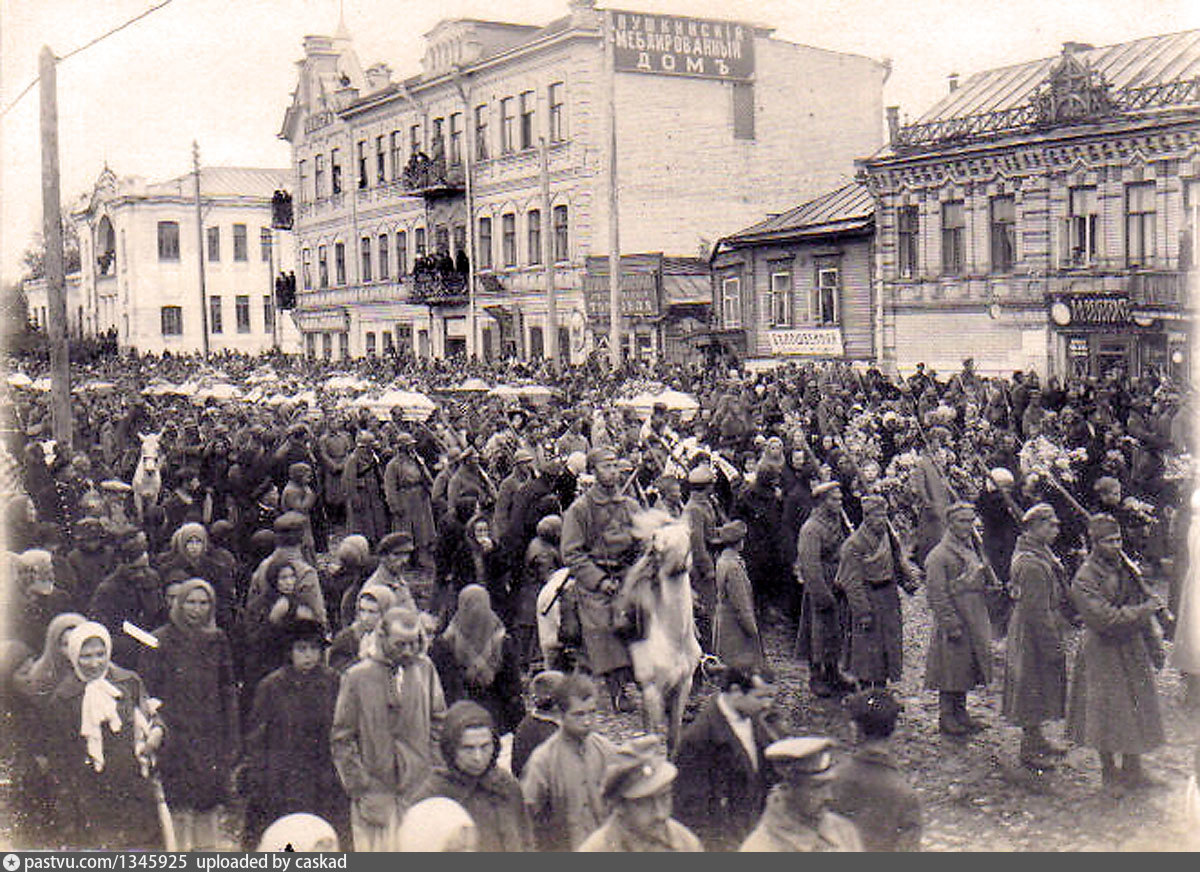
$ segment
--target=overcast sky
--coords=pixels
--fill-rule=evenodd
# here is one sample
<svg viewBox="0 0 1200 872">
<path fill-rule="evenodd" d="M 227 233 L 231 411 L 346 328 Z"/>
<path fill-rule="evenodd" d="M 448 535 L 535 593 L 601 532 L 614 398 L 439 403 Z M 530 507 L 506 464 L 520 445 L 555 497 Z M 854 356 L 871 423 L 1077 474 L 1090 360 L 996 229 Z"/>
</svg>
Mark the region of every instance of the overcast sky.
<svg viewBox="0 0 1200 872">
<path fill-rule="evenodd" d="M 289 0 L 172 0 L 171 4 L 60 65 L 58 73 L 62 191 L 65 203 L 88 190 L 106 162 L 116 173 L 160 180 L 189 171 L 192 139 L 199 140 L 204 164 L 288 167 L 289 151 L 277 135 L 295 80 L 303 35 L 335 31 L 340 6 L 364 67 L 383 59 L 401 76 L 418 72 L 423 34 L 442 18 L 475 17 L 541 25 L 567 12 L 567 0 Z M 1200 0 L 1009 0 L 1003 3 L 948 0 L 614 0 L 615 8 L 743 20 L 773 26 L 781 39 L 893 61 L 894 71 L 884 90 L 885 104 L 899 104 L 903 115 L 917 117 L 944 93 L 949 72 L 962 74 L 1057 54 L 1065 39 L 1105 45 L 1150 35 L 1200 27 Z M 61 56 L 161 1 L 157 0 L 0 0 L 0 106 L 6 107 L 37 74 L 37 54 L 44 44 Z M 37 91 L 35 87 L 4 117 L 0 145 L 0 273 L 6 281 L 18 277 L 20 255 L 41 225 Z"/>
</svg>

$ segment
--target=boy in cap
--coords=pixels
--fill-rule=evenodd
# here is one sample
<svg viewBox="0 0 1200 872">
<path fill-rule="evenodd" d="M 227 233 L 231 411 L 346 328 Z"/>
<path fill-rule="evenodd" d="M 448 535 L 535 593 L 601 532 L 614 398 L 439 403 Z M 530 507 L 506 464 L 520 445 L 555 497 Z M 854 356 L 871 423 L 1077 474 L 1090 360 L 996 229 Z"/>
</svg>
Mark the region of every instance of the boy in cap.
<svg viewBox="0 0 1200 872">
<path fill-rule="evenodd" d="M 919 795 L 906 781 L 889 747 L 901 706 L 888 690 L 872 688 L 854 694 L 843 701 L 856 728 L 858 745 L 852 756 L 836 767 L 830 808 L 855 823 L 866 851 L 894 852 L 919 850 L 922 831 L 922 813 Z"/>
<path fill-rule="evenodd" d="M 381 539 L 377 549 L 380 560 L 380 564 L 364 584 L 380 584 L 391 590 L 395 594 L 397 607 L 416 608 L 416 604 L 404 573 L 415 547 L 415 543 L 412 534 L 406 531 L 399 531 L 388 534 Z"/>
<path fill-rule="evenodd" d="M 672 818 L 672 789 L 677 773 L 677 768 L 661 755 L 659 737 L 651 735 L 636 739 L 618 750 L 606 769 L 603 796 L 614 808 L 607 820 L 578 847 L 579 852 L 703 852 L 703 847 L 698 838 L 682 824 Z"/>
<path fill-rule="evenodd" d="M 559 716 L 555 694 L 565 675 L 558 670 L 544 670 L 534 675 L 530 681 L 528 693 L 530 708 L 514 732 L 511 760 L 511 769 L 514 776 L 520 778 L 526 763 L 533 751 L 558 730 Z"/>
<path fill-rule="evenodd" d="M 858 852 L 864 849 L 855 824 L 828 809 L 833 781 L 833 740 L 825 737 L 795 737 L 780 740 L 767 747 L 764 754 L 782 780 L 770 791 L 765 809 L 758 825 L 741 845 L 741 852 Z"/>
</svg>

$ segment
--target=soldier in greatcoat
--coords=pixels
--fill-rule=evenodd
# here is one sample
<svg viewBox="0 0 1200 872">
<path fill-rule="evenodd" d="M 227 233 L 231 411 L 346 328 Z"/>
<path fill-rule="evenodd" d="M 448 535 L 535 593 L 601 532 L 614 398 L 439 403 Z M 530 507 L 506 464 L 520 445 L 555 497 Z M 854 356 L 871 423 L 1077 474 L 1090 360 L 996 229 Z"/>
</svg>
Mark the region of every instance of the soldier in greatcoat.
<svg viewBox="0 0 1200 872">
<path fill-rule="evenodd" d="M 1052 506 L 1040 502 L 1025 512 L 1022 518 L 1023 531 L 1017 540 L 1011 564 L 1009 592 L 1016 603 L 1010 620 L 1003 699 L 1003 715 L 1011 722 L 1024 728 L 1019 757 L 1024 764 L 1036 769 L 1053 768 L 1051 758 L 1066 752 L 1047 741 L 1042 732 L 1043 722 L 1064 718 L 1067 692 L 1066 641 L 1069 624 L 1067 619 L 1068 587 L 1065 569 L 1050 547 L 1059 535 L 1060 523 Z"/>
<path fill-rule="evenodd" d="M 985 725 L 970 716 L 966 708 L 967 691 L 990 682 L 992 673 L 991 630 L 985 595 L 984 564 L 971 539 L 977 514 L 970 503 L 958 502 L 947 510 L 947 530 L 926 558 L 926 592 L 934 623 L 926 664 L 926 688 L 939 691 L 939 729 L 949 735 L 964 735 L 984 729 Z"/>
<path fill-rule="evenodd" d="M 810 663 L 810 690 L 819 697 L 828 697 L 848 692 L 853 686 L 842 677 L 838 666 L 843 647 L 844 628 L 848 610 L 845 595 L 835 584 L 841 546 L 845 539 L 841 518 L 842 492 L 837 480 L 814 485 L 813 496 L 819 501 L 801 528 L 797 541 L 797 558 L 794 569 L 798 582 L 804 586 L 796 654 Z"/>
<path fill-rule="evenodd" d="M 1161 604 L 1155 597 L 1148 596 L 1122 563 L 1120 526 L 1111 515 L 1097 514 L 1090 519 L 1088 532 L 1093 547 L 1072 581 L 1070 599 L 1085 623 L 1084 637 L 1075 667 L 1068 705 L 1068 736 L 1074 741 L 1099 751 L 1104 788 L 1116 791 L 1155 784 L 1142 770 L 1140 756 L 1162 745 L 1165 740 L 1153 671 L 1164 664 L 1164 651 L 1151 623 Z M 1122 754 L 1122 769 L 1116 767 L 1117 753 Z"/>
<path fill-rule="evenodd" d="M 593 674 L 606 680 L 614 709 L 627 711 L 633 709 L 624 692 L 624 683 L 631 677 L 631 662 L 626 643 L 613 632 L 613 602 L 625 571 L 636 559 L 636 541 L 633 536 L 633 517 L 640 507 L 635 500 L 620 493 L 621 477 L 618 457 L 611 448 L 596 448 L 588 453 L 588 464 L 596 479 L 595 483 L 574 500 L 564 515 L 561 545 L 564 562 L 570 569 L 578 593 L 579 613 L 587 659 Z"/>
<path fill-rule="evenodd" d="M 902 675 L 902 626 L 898 582 L 912 595 L 916 588 L 903 571 L 902 555 L 895 553 L 888 529 L 887 504 L 882 496 L 868 494 L 862 498 L 863 521 L 842 545 L 836 582 L 846 594 L 850 613 L 848 670 L 864 685 L 885 686 L 888 681 L 899 681 Z"/>
</svg>

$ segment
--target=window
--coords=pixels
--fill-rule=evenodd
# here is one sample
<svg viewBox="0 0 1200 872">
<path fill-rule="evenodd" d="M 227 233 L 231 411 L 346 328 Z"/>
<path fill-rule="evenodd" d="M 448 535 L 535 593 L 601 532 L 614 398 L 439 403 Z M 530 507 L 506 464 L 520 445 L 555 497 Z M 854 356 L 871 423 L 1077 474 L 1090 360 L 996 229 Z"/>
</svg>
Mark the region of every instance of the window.
<svg viewBox="0 0 1200 872">
<path fill-rule="evenodd" d="M 341 359 L 345 360 L 350 358 L 349 349 L 349 337 L 348 333 L 343 331 L 338 333 L 339 348 L 339 352 Z"/>
<path fill-rule="evenodd" d="M 418 258 L 424 257 L 427 253 L 426 240 L 426 233 L 425 228 L 417 228 L 414 233 L 415 256 Z"/>
<path fill-rule="evenodd" d="M 741 308 L 740 277 L 725 277 L 722 282 L 722 293 L 721 302 L 723 327 L 728 328 L 737 328 L 741 326 Z"/>
<path fill-rule="evenodd" d="M 389 279 L 389 240 L 387 234 L 380 234 L 378 238 L 378 262 L 379 280 L 384 281 Z"/>
<path fill-rule="evenodd" d="M 422 151 L 421 142 L 421 132 L 419 124 L 415 124 L 410 127 L 409 134 L 409 145 L 410 155 L 414 155 Z"/>
<path fill-rule="evenodd" d="M 942 204 L 942 261 L 943 273 L 947 275 L 959 275 L 963 272 L 965 261 L 964 239 L 965 229 L 965 220 L 964 205 L 962 201 L 949 201 Z"/>
<path fill-rule="evenodd" d="M 274 302 L 271 294 L 263 295 L 263 313 L 264 331 L 273 335 L 275 327 L 275 315 Z"/>
<path fill-rule="evenodd" d="M 487 139 L 488 117 L 488 108 L 486 104 L 475 107 L 474 117 L 475 123 L 475 147 L 477 160 L 485 160 L 489 158 Z"/>
<path fill-rule="evenodd" d="M 402 167 L 400 154 L 400 143 L 401 145 L 400 131 L 391 131 L 391 180 L 395 181 L 400 178 L 400 174 Z"/>
<path fill-rule="evenodd" d="M 372 242 L 370 237 L 363 236 L 360 241 L 361 273 L 361 281 L 366 282 L 372 281 L 372 267 L 371 248 Z"/>
<path fill-rule="evenodd" d="M 219 295 L 211 295 L 209 298 L 209 325 L 210 333 L 215 334 L 219 334 L 223 333 L 223 319 L 222 300 Z"/>
<path fill-rule="evenodd" d="M 479 269 L 492 269 L 492 223 L 490 217 L 481 217 L 479 221 L 479 232 L 477 262 Z"/>
<path fill-rule="evenodd" d="M 161 309 L 161 331 L 163 336 L 175 336 L 182 335 L 183 330 L 182 325 L 182 309 L 178 306 L 163 306 Z"/>
<path fill-rule="evenodd" d="M 731 90 L 733 129 L 734 138 L 744 140 L 755 140 L 755 104 L 754 87 L 752 83 L 734 82 Z"/>
<path fill-rule="evenodd" d="M 331 150 L 331 191 L 332 195 L 337 195 L 342 193 L 342 168 L 340 162 L 339 149 L 335 148 Z"/>
<path fill-rule="evenodd" d="M 236 328 L 238 333 L 249 333 L 251 329 L 250 322 L 250 299 L 248 295 L 236 295 L 235 300 Z"/>
<path fill-rule="evenodd" d="M 1068 217 L 1066 263 L 1073 266 L 1088 266 L 1095 262 L 1098 252 L 1098 225 L 1097 190 L 1094 186 L 1072 188 L 1069 193 L 1069 213 Z"/>
<path fill-rule="evenodd" d="M 457 224 L 454 227 L 454 251 L 456 258 L 459 252 L 466 253 L 466 229 L 465 225 Z"/>
<path fill-rule="evenodd" d="M 560 205 L 553 208 L 554 257 L 556 262 L 569 261 L 568 210 L 568 206 Z"/>
<path fill-rule="evenodd" d="M 992 197 L 990 203 L 990 236 L 991 268 L 993 272 L 1006 273 L 1011 272 L 1015 261 L 1016 224 L 1015 213 L 1015 199 L 1011 194 Z"/>
<path fill-rule="evenodd" d="M 234 261 L 240 262 L 244 262 L 248 261 L 247 225 L 243 224 L 233 224 L 233 255 Z"/>
<path fill-rule="evenodd" d="M 407 262 L 407 233 L 403 231 L 398 231 L 395 236 L 396 262 L 396 271 L 398 278 L 406 275 L 408 271 Z"/>
<path fill-rule="evenodd" d="M 385 356 L 394 356 L 395 352 L 395 336 L 389 331 L 384 331 L 381 333 L 383 346 L 383 351 Z"/>
<path fill-rule="evenodd" d="M 1126 189 L 1126 257 L 1128 266 L 1150 266 L 1156 253 L 1155 210 L 1155 182 L 1129 184 Z"/>
<path fill-rule="evenodd" d="M 1180 231 L 1178 260 L 1180 269 L 1191 269 L 1195 264 L 1196 255 L 1200 242 L 1200 181 L 1188 180 L 1183 185 L 1184 228 Z"/>
<path fill-rule="evenodd" d="M 332 355 L 332 336 L 329 332 L 322 334 L 322 350 L 324 359 L 327 360 L 331 359 Z"/>
<path fill-rule="evenodd" d="M 376 137 L 375 143 L 376 151 L 376 176 L 378 185 L 382 185 L 387 181 L 385 141 L 384 137 L 381 135 Z"/>
<path fill-rule="evenodd" d="M 324 186 L 325 170 L 325 157 L 321 154 L 317 154 L 314 159 L 314 196 L 317 200 L 325 196 Z"/>
<path fill-rule="evenodd" d="M 502 246 L 503 266 L 508 267 L 515 267 L 517 258 L 516 253 L 516 235 L 515 214 L 509 213 L 502 216 Z"/>
<path fill-rule="evenodd" d="M 206 229 L 207 243 L 207 260 L 210 262 L 219 262 L 220 258 L 220 238 L 219 227 L 210 227 Z"/>
<path fill-rule="evenodd" d="M 365 333 L 365 352 L 367 357 L 374 357 L 376 354 L 376 335 L 372 330 Z"/>
<path fill-rule="evenodd" d="M 304 248 L 302 251 L 301 263 L 302 269 L 302 277 L 303 289 L 308 290 L 312 289 L 312 253 L 310 248 Z"/>
<path fill-rule="evenodd" d="M 271 251 L 273 243 L 271 232 L 269 228 L 264 227 L 260 229 L 260 258 L 261 262 L 268 263 L 271 259 Z"/>
<path fill-rule="evenodd" d="M 345 243 L 336 241 L 334 249 L 335 271 L 336 285 L 341 286 L 346 284 L 346 274 Z"/>
<path fill-rule="evenodd" d="M 316 334 L 312 333 L 305 333 L 305 341 L 306 355 L 310 358 L 315 358 L 316 354 Z"/>
<path fill-rule="evenodd" d="M 435 229 L 435 243 L 434 250 L 436 254 L 440 255 L 449 253 L 449 232 L 445 225 L 438 225 Z"/>
<path fill-rule="evenodd" d="M 810 315 L 817 324 L 824 325 L 829 325 L 838 323 L 839 289 L 839 269 L 835 266 L 822 266 L 818 259 L 817 277 Z"/>
<path fill-rule="evenodd" d="M 368 188 L 367 142 L 362 140 L 357 143 L 358 186 L 359 190 Z"/>
<path fill-rule="evenodd" d="M 462 113 L 454 113 L 450 115 L 449 124 L 449 165 L 456 166 L 462 163 Z"/>
<path fill-rule="evenodd" d="M 550 142 L 557 142 L 565 140 L 564 116 L 565 86 L 561 81 L 550 85 L 548 89 L 549 119 L 548 132 Z"/>
<path fill-rule="evenodd" d="M 919 252 L 919 216 L 918 207 L 914 205 L 899 206 L 897 217 L 898 273 L 900 278 L 913 278 L 918 274 Z"/>
<path fill-rule="evenodd" d="M 770 325 L 776 327 L 790 327 L 792 323 L 793 301 L 793 292 L 792 273 L 786 269 L 777 269 L 770 274 Z"/>
<path fill-rule="evenodd" d="M 431 156 L 436 156 L 439 152 L 444 156 L 445 143 L 443 138 L 444 118 L 435 118 L 432 123 L 432 127 L 430 147 Z"/>
<path fill-rule="evenodd" d="M 528 212 L 527 217 L 528 245 L 528 263 L 533 264 L 542 264 L 542 239 L 540 210 L 534 209 Z"/>
<path fill-rule="evenodd" d="M 176 261 L 180 260 L 179 235 L 179 223 L 172 221 L 161 221 L 157 223 L 158 257 L 160 261 Z"/>
<path fill-rule="evenodd" d="M 298 163 L 298 175 L 299 179 L 298 190 L 298 202 L 301 203 L 307 202 L 307 193 L 308 189 L 307 174 L 307 161 L 301 159 Z"/>
<path fill-rule="evenodd" d="M 531 90 L 520 93 L 520 145 L 521 149 L 533 148 L 535 144 L 534 137 L 534 118 L 536 103 L 535 93 Z"/>
<path fill-rule="evenodd" d="M 514 131 L 513 98 L 509 97 L 501 100 L 500 105 L 501 149 L 502 154 L 511 153 L 514 149 Z"/>
</svg>

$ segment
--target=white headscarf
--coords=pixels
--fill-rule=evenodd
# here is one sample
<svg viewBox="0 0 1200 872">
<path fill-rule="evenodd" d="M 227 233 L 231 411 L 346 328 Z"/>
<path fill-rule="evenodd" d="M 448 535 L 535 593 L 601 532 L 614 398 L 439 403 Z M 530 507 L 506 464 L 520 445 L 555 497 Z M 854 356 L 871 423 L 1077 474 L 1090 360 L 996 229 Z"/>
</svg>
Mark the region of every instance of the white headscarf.
<svg viewBox="0 0 1200 872">
<path fill-rule="evenodd" d="M 85 739 L 89 761 L 97 773 L 103 771 L 105 763 L 103 748 L 103 725 L 107 723 L 113 733 L 120 733 L 122 722 L 117 709 L 117 701 L 122 695 L 120 690 L 107 679 L 112 647 L 109 631 L 102 624 L 87 621 L 72 629 L 68 637 L 68 656 L 76 674 L 85 684 L 81 710 L 80 735 Z M 83 673 L 79 664 L 80 652 L 85 642 L 99 638 L 104 645 L 107 662 L 103 675 L 89 680 Z"/>
</svg>

